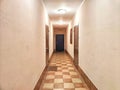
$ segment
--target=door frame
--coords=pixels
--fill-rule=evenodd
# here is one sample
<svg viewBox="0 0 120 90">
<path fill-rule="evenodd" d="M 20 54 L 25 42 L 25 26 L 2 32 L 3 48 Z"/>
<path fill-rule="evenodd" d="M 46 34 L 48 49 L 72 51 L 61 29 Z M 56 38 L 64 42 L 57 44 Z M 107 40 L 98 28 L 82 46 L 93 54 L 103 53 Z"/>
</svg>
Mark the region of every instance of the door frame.
<svg viewBox="0 0 120 90">
<path fill-rule="evenodd" d="M 46 65 L 50 64 L 49 63 L 49 26 L 47 25 L 45 25 L 45 30 L 46 42 L 46 49 L 45 47 L 46 55 Z"/>
<path fill-rule="evenodd" d="M 74 26 L 74 64 L 77 68 L 79 64 L 79 25 L 75 25 L 77 26 Z M 75 46 L 76 40 L 75 40 L 77 37 L 77 49 Z M 77 30 L 77 35 L 75 35 L 75 31 Z"/>
</svg>

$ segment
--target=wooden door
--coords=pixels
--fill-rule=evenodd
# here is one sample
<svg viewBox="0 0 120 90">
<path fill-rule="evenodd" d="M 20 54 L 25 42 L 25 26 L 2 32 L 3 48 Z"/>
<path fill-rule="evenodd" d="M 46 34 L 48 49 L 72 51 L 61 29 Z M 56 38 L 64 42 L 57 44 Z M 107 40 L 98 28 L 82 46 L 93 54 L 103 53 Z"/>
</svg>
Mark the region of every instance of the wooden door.
<svg viewBox="0 0 120 90">
<path fill-rule="evenodd" d="M 49 59 L 49 29 L 48 25 L 45 26 L 46 30 L 46 65 L 48 65 Z"/>
<path fill-rule="evenodd" d="M 77 67 L 78 65 L 79 62 L 77 61 L 79 60 L 78 55 L 79 43 L 79 26 L 78 25 L 74 27 L 74 63 Z"/>
</svg>

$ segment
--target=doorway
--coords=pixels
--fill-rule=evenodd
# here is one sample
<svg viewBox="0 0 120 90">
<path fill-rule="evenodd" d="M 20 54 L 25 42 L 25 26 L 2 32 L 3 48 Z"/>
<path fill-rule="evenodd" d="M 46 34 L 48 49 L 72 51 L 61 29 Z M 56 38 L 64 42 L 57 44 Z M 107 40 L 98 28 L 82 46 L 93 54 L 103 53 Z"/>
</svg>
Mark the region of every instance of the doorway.
<svg viewBox="0 0 120 90">
<path fill-rule="evenodd" d="M 64 51 L 64 34 L 57 34 L 56 37 L 56 51 Z"/>
<path fill-rule="evenodd" d="M 79 44 L 79 25 L 78 25 L 74 27 L 74 63 L 76 67 L 78 66 L 79 62 L 78 54 Z"/>
</svg>

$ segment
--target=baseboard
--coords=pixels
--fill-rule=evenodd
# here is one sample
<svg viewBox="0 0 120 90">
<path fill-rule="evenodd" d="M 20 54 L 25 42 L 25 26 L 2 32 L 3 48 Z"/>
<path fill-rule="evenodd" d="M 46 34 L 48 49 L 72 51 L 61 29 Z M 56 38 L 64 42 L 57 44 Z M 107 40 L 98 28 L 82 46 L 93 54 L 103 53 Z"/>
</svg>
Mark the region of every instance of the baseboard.
<svg viewBox="0 0 120 90">
<path fill-rule="evenodd" d="M 52 54 L 49 59 L 49 64 L 51 60 L 53 56 L 53 55 L 55 52 L 54 50 L 52 53 Z"/>
<path fill-rule="evenodd" d="M 67 50 L 65 50 L 65 51 L 71 59 L 72 60 L 74 60 L 72 56 L 69 54 Z"/>
<path fill-rule="evenodd" d="M 79 73 L 80 73 L 85 82 L 89 88 L 91 90 L 98 90 L 96 87 L 88 77 L 80 67 L 78 66 L 77 68 Z"/>
<path fill-rule="evenodd" d="M 44 77 L 47 70 L 47 66 L 46 66 L 41 75 L 34 89 L 35 90 L 39 90 L 42 83 L 42 81 Z"/>
<path fill-rule="evenodd" d="M 43 80 L 48 67 L 48 66 L 47 66 L 46 66 L 43 71 L 34 89 L 35 90 L 40 90 L 41 84 L 42 84 L 42 80 Z M 49 57 L 49 61 L 48 65 L 49 65 L 50 62 L 53 56 L 54 52 L 53 50 L 53 52 L 50 58 Z"/>
<path fill-rule="evenodd" d="M 74 65 L 78 71 L 79 73 L 82 77 L 85 82 L 89 88 L 91 90 L 98 90 L 96 87 L 88 77 L 84 72 L 79 66 Z M 64 51 L 69 55 L 69 57 L 73 60 L 74 60 L 70 54 L 69 54 L 67 50 Z M 73 62 L 73 64 L 74 64 L 74 63 Z"/>
</svg>

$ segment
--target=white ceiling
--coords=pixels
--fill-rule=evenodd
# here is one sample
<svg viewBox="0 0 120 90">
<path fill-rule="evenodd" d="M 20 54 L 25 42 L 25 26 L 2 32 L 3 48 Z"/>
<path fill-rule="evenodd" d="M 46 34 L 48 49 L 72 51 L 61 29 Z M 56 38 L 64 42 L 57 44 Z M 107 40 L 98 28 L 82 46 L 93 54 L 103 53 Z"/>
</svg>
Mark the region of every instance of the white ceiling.
<svg viewBox="0 0 120 90">
<path fill-rule="evenodd" d="M 82 1 L 83 0 L 43 0 L 44 3 L 46 8 L 51 21 L 55 22 L 55 24 L 59 23 L 59 21 L 64 21 L 61 23 L 65 24 L 72 20 L 73 17 L 75 13 L 80 5 Z M 64 14 L 59 14 L 57 13 L 58 9 L 66 9 L 67 12 Z"/>
</svg>

